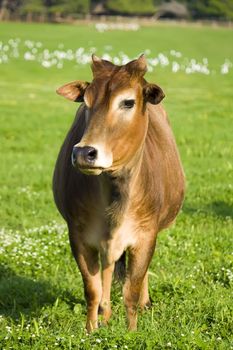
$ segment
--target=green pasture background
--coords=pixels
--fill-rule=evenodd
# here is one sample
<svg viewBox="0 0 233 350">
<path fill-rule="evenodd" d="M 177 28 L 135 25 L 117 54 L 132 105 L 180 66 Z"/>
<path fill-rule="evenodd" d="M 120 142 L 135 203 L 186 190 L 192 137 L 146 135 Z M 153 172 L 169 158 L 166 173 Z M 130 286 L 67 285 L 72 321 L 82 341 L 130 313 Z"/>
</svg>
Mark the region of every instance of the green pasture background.
<svg viewBox="0 0 233 350">
<path fill-rule="evenodd" d="M 55 49 L 61 43 L 70 49 L 97 47 L 97 55 L 101 56 L 110 44 L 113 48 L 110 54 L 122 51 L 134 58 L 149 48 L 155 56 L 158 52 L 168 52 L 172 49 L 181 51 L 184 56 L 197 59 L 207 57 L 215 73 L 209 75 L 174 73 L 168 68 L 157 68 L 146 76 L 147 80 L 159 84 L 167 94 L 164 103 L 170 119 L 181 155 L 187 180 L 187 191 L 184 205 L 175 225 L 160 234 L 156 252 L 150 268 L 150 292 L 154 307 L 139 317 L 138 333 L 126 332 L 124 311 L 121 295 L 121 286 L 114 285 L 112 294 L 113 306 L 113 316 L 108 328 L 103 328 L 88 337 L 84 334 L 85 306 L 81 279 L 70 252 L 66 231 L 54 205 L 51 189 L 52 172 L 59 148 L 72 121 L 78 105 L 65 100 L 55 94 L 56 88 L 65 83 L 76 79 L 91 80 L 91 71 L 89 67 L 66 62 L 63 69 L 52 68 L 47 69 L 34 62 L 26 62 L 22 57 L 0 65 L 0 242 L 0 345 L 1 349 L 170 349 L 233 349 L 233 306 L 232 302 L 233 264 L 233 197 L 232 193 L 233 125 L 233 70 L 227 75 L 220 75 L 220 66 L 227 57 L 233 61 L 233 33 L 231 29 L 221 28 L 163 25 L 141 28 L 138 32 L 112 31 L 98 34 L 93 25 L 67 25 L 0 23 L 0 41 L 5 42 L 11 38 L 27 39 L 41 41 L 46 48 Z"/>
</svg>

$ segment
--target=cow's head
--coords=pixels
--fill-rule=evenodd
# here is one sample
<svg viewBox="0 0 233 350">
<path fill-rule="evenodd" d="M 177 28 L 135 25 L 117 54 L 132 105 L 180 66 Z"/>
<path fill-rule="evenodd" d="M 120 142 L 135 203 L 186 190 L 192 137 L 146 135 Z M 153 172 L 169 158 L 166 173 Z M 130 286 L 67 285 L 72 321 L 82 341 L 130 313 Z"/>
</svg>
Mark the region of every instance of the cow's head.
<svg viewBox="0 0 233 350">
<path fill-rule="evenodd" d="M 79 168 L 82 172 L 89 174 L 98 175 L 104 171 L 118 171 L 129 164 L 139 153 L 143 145 L 147 131 L 148 123 L 148 119 L 146 103 L 157 104 L 164 98 L 164 94 L 161 88 L 154 84 L 147 83 L 145 79 L 143 78 L 147 70 L 146 58 L 143 55 L 123 66 L 117 66 L 108 61 L 99 58 L 93 55 L 92 60 L 93 81 L 91 83 L 80 81 L 75 81 L 58 88 L 57 93 L 71 100 L 77 102 L 84 102 L 86 106 L 85 111 L 85 122 L 86 126 L 84 134 L 82 138 L 78 144 L 74 145 L 72 156 L 72 162 L 74 166 Z"/>
</svg>

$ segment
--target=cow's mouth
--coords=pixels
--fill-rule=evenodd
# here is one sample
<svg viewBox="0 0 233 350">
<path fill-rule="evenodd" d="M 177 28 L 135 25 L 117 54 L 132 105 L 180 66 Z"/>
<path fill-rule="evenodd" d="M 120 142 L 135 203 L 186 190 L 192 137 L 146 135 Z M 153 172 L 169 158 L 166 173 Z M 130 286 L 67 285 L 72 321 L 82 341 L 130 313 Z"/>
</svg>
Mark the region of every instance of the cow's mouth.
<svg viewBox="0 0 233 350">
<path fill-rule="evenodd" d="M 104 168 L 100 167 L 78 167 L 78 168 L 80 171 L 81 172 L 86 175 L 100 175 L 104 170 Z"/>
</svg>

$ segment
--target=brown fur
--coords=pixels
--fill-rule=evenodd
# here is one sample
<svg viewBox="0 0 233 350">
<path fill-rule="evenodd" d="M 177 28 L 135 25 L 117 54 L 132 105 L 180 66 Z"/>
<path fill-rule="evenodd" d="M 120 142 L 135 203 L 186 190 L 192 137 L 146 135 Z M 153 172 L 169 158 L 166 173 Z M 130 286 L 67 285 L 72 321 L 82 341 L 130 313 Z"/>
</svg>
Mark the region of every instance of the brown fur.
<svg viewBox="0 0 233 350">
<path fill-rule="evenodd" d="M 104 322 L 107 323 L 111 315 L 110 294 L 112 278 L 115 263 L 127 250 L 128 258 L 127 274 L 123 290 L 129 329 L 134 330 L 137 326 L 137 306 L 145 307 L 149 302 L 147 270 L 154 252 L 158 232 L 167 227 L 173 222 L 182 204 L 184 192 L 184 176 L 175 142 L 165 111 L 159 102 L 165 95 L 157 85 L 147 83 L 143 77 L 146 70 L 146 64 L 143 56 L 125 66 L 118 67 L 94 56 L 92 67 L 94 79 L 91 84 L 85 83 L 86 89 L 83 93 L 84 82 L 73 82 L 69 91 L 69 84 L 65 84 L 65 89 L 61 88 L 57 92 L 75 101 L 74 88 L 81 87 L 76 96 L 80 100 L 84 94 L 85 103 L 80 106 L 72 126 L 62 146 L 55 168 L 53 184 L 54 196 L 58 209 L 68 224 L 71 247 L 75 258 L 82 273 L 87 304 L 87 331 L 98 327 L 97 320 L 98 307 L 102 310 Z M 105 147 L 112 155 L 113 163 L 99 175 L 89 175 L 83 174 L 80 170 L 73 167 L 70 160 L 73 147 L 77 144 L 88 145 L 93 142 L 104 142 Z M 136 104 L 130 117 L 127 121 L 125 116 L 129 111 L 112 110 L 116 96 L 130 88 L 136 95 Z M 100 255 L 102 270 L 102 282 L 98 258 Z"/>
</svg>

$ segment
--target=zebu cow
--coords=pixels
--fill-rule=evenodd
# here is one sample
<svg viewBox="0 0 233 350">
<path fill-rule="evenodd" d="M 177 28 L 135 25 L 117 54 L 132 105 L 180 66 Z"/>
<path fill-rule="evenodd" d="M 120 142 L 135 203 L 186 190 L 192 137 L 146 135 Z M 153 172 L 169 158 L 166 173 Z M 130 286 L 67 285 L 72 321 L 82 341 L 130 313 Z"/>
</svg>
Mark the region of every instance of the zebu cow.
<svg viewBox="0 0 233 350">
<path fill-rule="evenodd" d="M 110 293 L 114 266 L 123 260 L 127 253 L 127 268 L 123 292 L 127 315 L 129 330 L 135 330 L 137 326 L 137 307 L 144 308 L 150 304 L 148 289 L 148 268 L 155 249 L 157 233 L 172 224 L 181 206 L 184 193 L 184 176 L 174 138 L 165 112 L 160 103 L 164 96 L 162 89 L 157 85 L 148 83 L 143 77 L 147 69 L 145 57 L 143 55 L 123 66 L 117 66 L 93 55 L 92 60 L 93 82 L 76 81 L 66 84 L 57 90 L 58 94 L 76 102 L 84 102 L 79 108 L 72 126 L 61 148 L 55 168 L 53 184 L 54 196 L 57 207 L 67 223 L 72 251 L 82 275 L 87 305 L 87 318 L 86 327 L 89 332 L 98 327 L 98 309 L 103 313 L 103 320 L 106 324 L 111 316 Z M 102 279 L 99 264 L 99 257 L 102 265 Z"/>
</svg>

